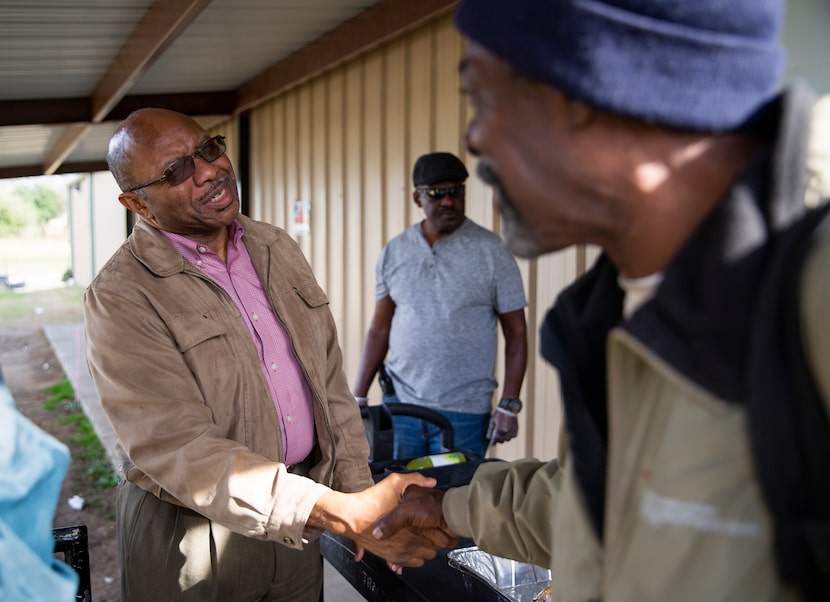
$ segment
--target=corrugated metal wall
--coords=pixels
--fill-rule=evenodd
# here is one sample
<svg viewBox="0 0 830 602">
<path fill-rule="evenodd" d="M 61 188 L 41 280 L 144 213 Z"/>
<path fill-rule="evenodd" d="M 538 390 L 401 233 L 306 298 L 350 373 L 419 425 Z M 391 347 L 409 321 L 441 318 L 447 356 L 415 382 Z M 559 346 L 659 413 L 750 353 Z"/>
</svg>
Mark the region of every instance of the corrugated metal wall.
<svg viewBox="0 0 830 602">
<path fill-rule="evenodd" d="M 464 45 L 447 15 L 295 89 L 254 110 L 251 115 L 251 216 L 288 228 L 302 244 L 319 280 L 328 292 L 343 346 L 348 377 L 354 378 L 366 328 L 373 310 L 374 262 L 384 242 L 423 216 L 411 201 L 410 168 L 416 157 L 425 152 L 444 149 L 462 156 L 473 174 L 476 161 L 465 156 L 460 142 L 469 113 L 464 99 L 459 93 L 457 66 Z M 521 430 L 517 441 L 497 447 L 498 455 L 507 459 L 528 455 L 546 458 L 555 456 L 560 416 L 557 374 L 538 358 L 537 329 L 556 294 L 592 261 L 596 251 L 569 250 L 534 261 L 519 261 L 530 304 L 527 311 L 531 358 L 523 392 L 527 409 L 520 417 Z M 807 0 L 789 5 L 783 36 L 791 55 L 787 79 L 806 78 L 822 93 L 829 93 L 827 72 L 828 41 L 821 28 L 828 10 L 824 0 Z M 489 190 L 473 176 L 468 184 L 467 211 L 470 218 L 498 232 L 498 217 L 492 213 Z M 73 244 L 82 245 L 75 260 L 89 266 L 92 251 L 109 255 L 120 242 L 119 237 L 103 244 L 73 234 Z M 97 221 L 117 224 L 124 211 L 114 198 L 115 193 L 96 196 Z M 208 129 L 227 138 L 229 156 L 238 168 L 240 143 L 236 119 Z M 310 228 L 306 231 L 291 229 L 297 200 L 310 206 Z M 85 231 L 88 216 L 83 212 L 78 230 Z M 380 397 L 376 385 L 372 392 L 375 401 Z M 91 277 L 92 272 L 80 275 L 82 281 Z M 118 219 L 107 217 L 112 210 Z"/>
<path fill-rule="evenodd" d="M 424 216 L 411 200 L 411 165 L 421 153 L 440 150 L 458 153 L 474 174 L 475 160 L 465 155 L 461 142 L 469 110 L 459 90 L 458 65 L 464 41 L 452 27 L 450 16 L 437 20 L 286 93 L 251 111 L 251 216 L 284 227 L 300 242 L 321 284 L 327 291 L 338 327 L 348 378 L 355 377 L 364 337 L 374 308 L 374 264 L 384 242 Z M 523 392 L 527 410 L 521 413 L 519 438 L 497 448 L 497 456 L 509 459 L 529 455 L 545 458 L 555 456 L 560 420 L 559 384 L 554 371 L 538 358 L 537 330 L 546 310 L 562 286 L 571 281 L 586 262 L 585 251 L 570 250 L 535 261 L 519 261 L 530 303 L 527 313 L 530 336 L 530 361 Z M 482 225 L 498 232 L 498 217 L 492 210 L 490 191 L 473 175 L 468 184 L 467 216 Z M 295 217 L 307 216 L 304 209 L 310 209 L 310 226 L 296 225 Z M 232 148 L 232 128 L 214 131 L 228 136 Z M 370 397 L 380 400 L 377 384 Z M 503 366 L 500 351 L 498 370 L 499 381 Z"/>
<path fill-rule="evenodd" d="M 235 119 L 234 121 L 225 122 L 217 126 L 213 126 L 207 127 L 211 135 L 221 135 L 225 137 L 226 147 L 226 154 L 231 160 L 236 169 L 239 165 L 239 128 L 238 123 Z"/>
</svg>

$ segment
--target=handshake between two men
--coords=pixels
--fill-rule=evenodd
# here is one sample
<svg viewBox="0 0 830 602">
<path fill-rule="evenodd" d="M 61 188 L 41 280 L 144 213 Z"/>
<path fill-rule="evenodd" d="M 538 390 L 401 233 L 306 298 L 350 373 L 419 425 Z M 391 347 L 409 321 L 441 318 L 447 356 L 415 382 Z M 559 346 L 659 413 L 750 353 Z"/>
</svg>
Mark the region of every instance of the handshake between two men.
<svg viewBox="0 0 830 602">
<path fill-rule="evenodd" d="M 400 574 L 402 567 L 421 567 L 425 561 L 435 557 L 439 549 L 455 547 L 459 537 L 447 526 L 442 509 L 443 491 L 434 489 L 436 481 L 418 473 L 404 474 L 393 473 L 376 484 L 358 493 L 346 493 L 330 490 L 321 496 L 311 512 L 307 525 L 352 539 L 356 545 L 355 561 L 361 561 L 365 549 L 385 559 L 392 570 Z"/>
</svg>

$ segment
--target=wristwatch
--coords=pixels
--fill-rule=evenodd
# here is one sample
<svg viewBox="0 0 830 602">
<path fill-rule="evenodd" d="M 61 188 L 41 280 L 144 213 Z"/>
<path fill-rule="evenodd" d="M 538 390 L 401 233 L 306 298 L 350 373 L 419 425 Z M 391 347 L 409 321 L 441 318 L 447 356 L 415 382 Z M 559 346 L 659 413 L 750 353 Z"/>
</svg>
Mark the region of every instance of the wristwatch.
<svg viewBox="0 0 830 602">
<path fill-rule="evenodd" d="M 498 407 L 506 410 L 514 414 L 518 414 L 522 409 L 523 405 L 521 400 L 517 398 L 503 398 L 498 402 Z"/>
</svg>

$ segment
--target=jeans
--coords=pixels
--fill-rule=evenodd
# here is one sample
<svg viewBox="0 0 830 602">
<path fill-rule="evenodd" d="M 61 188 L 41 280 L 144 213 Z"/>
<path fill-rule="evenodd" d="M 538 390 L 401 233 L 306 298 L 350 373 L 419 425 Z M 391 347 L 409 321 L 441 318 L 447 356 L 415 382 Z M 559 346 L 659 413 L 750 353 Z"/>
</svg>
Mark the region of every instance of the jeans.
<svg viewBox="0 0 830 602">
<path fill-rule="evenodd" d="M 408 459 L 421 456 L 440 453 L 445 450 L 442 446 L 441 429 L 430 422 L 407 416 L 393 416 L 394 432 L 394 457 L 400 459 Z M 454 432 L 454 450 L 471 452 L 482 457 L 486 456 L 488 441 L 485 437 L 490 418 L 490 413 L 476 414 L 436 410 L 451 421 Z M 384 403 L 395 403 L 399 401 L 396 395 L 390 395 L 383 398 Z"/>
</svg>

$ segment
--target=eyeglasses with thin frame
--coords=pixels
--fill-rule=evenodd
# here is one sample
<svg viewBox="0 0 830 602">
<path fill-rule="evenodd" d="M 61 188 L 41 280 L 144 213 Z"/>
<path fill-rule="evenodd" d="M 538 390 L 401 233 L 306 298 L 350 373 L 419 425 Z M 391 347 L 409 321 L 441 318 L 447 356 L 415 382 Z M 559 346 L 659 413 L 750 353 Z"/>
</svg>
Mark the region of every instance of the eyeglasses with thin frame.
<svg viewBox="0 0 830 602">
<path fill-rule="evenodd" d="M 458 199 L 464 191 L 465 187 L 464 183 L 452 186 L 432 188 L 428 187 L 416 187 L 416 191 L 423 193 L 430 197 L 431 200 L 435 201 L 443 199 L 446 195 Z"/>
<path fill-rule="evenodd" d="M 210 164 L 225 154 L 226 148 L 225 137 L 220 134 L 211 138 L 198 147 L 194 154 L 176 159 L 164 170 L 162 176 L 152 181 L 130 188 L 126 192 L 133 192 L 164 181 L 171 186 L 177 186 L 192 177 L 195 172 L 195 158 L 198 157 Z"/>
</svg>

